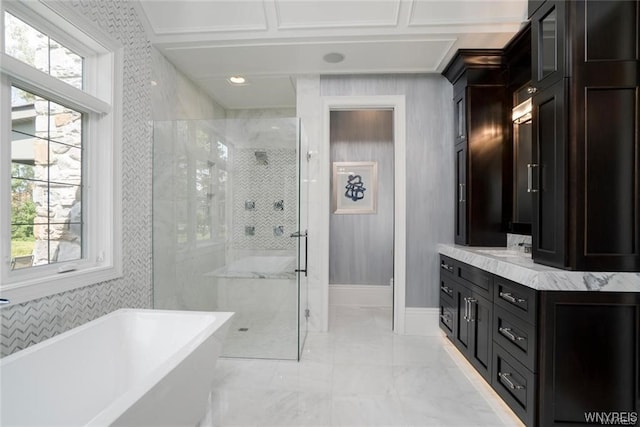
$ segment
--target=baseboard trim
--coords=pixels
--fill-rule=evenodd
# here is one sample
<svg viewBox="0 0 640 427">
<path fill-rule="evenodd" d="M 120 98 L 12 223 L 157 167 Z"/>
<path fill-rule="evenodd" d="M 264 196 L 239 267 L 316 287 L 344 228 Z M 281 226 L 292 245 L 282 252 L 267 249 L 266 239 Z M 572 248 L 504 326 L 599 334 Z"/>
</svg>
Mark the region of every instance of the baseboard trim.
<svg viewBox="0 0 640 427">
<path fill-rule="evenodd" d="M 406 307 L 405 310 L 405 329 L 404 334 L 407 335 L 432 336 L 440 336 L 442 333 L 439 327 L 439 308 L 428 308 Z"/>
<path fill-rule="evenodd" d="M 372 307 L 392 307 L 393 299 L 393 289 L 391 286 L 379 285 L 329 285 L 329 306 L 349 306 Z"/>
</svg>

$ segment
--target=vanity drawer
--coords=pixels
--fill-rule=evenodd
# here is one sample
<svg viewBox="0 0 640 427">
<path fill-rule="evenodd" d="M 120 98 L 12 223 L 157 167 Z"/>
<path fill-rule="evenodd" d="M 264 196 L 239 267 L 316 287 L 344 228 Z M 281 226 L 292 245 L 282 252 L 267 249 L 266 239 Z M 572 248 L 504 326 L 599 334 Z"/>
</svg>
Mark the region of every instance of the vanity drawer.
<svg viewBox="0 0 640 427">
<path fill-rule="evenodd" d="M 494 286 L 495 290 L 494 299 L 495 304 L 503 308 L 509 312 L 531 324 L 536 325 L 537 301 L 537 295 L 535 289 L 529 288 L 523 285 L 511 281 L 495 275 L 494 280 Z"/>
<path fill-rule="evenodd" d="M 523 365 L 516 360 L 505 350 L 500 345 L 494 344 L 493 374 L 491 384 L 494 389 L 524 423 L 529 426 L 534 426 L 535 417 L 536 383 L 537 379 L 535 374 L 530 371 Z"/>
<path fill-rule="evenodd" d="M 442 278 L 442 275 L 453 277 L 455 261 L 452 259 L 446 256 L 442 255 L 440 255 L 440 273 Z"/>
<path fill-rule="evenodd" d="M 449 302 L 447 298 L 441 298 L 440 302 L 439 323 L 440 327 L 446 334 L 450 339 L 454 333 L 454 326 L 455 312 L 453 302 Z"/>
<path fill-rule="evenodd" d="M 500 307 L 494 307 L 493 338 L 494 342 L 500 345 L 526 367 L 533 372 L 537 372 L 536 363 L 536 352 L 537 344 L 536 340 L 537 334 L 534 326 L 513 315 Z"/>
<path fill-rule="evenodd" d="M 490 273 L 467 264 L 458 262 L 454 264 L 455 269 L 454 273 L 456 281 L 471 288 L 482 296 L 491 301 L 492 299 L 492 285 L 493 277 Z"/>
<path fill-rule="evenodd" d="M 440 293 L 441 299 L 444 297 L 450 299 L 452 306 L 455 296 L 455 286 L 456 286 L 452 280 L 444 275 L 441 274 L 440 279 Z"/>
</svg>

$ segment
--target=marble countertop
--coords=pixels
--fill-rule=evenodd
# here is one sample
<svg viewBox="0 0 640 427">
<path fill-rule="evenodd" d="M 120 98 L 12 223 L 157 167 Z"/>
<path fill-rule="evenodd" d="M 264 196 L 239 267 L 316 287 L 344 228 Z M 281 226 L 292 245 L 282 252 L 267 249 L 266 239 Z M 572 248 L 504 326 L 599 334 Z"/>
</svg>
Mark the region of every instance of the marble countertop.
<svg viewBox="0 0 640 427">
<path fill-rule="evenodd" d="M 467 247 L 449 244 L 439 244 L 438 249 L 441 254 L 537 290 L 582 291 L 631 292 L 640 292 L 640 273 L 610 272 L 588 272 L 563 270 L 534 263 L 531 258 L 531 254 L 525 254 L 517 250 L 506 248 Z"/>
</svg>

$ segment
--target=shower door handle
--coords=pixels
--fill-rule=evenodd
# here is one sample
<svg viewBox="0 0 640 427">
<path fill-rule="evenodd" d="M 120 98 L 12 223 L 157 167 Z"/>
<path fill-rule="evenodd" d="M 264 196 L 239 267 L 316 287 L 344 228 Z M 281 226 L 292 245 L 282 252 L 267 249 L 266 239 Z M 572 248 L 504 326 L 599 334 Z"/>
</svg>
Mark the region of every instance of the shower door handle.
<svg viewBox="0 0 640 427">
<path fill-rule="evenodd" d="M 304 234 L 299 231 L 296 232 L 291 234 L 290 237 L 295 238 L 300 238 L 304 237 L 305 241 L 305 254 L 304 269 L 295 269 L 296 274 L 297 273 L 304 273 L 306 278 L 308 274 L 307 269 L 308 271 L 308 232 L 309 231 L 305 230 Z"/>
</svg>

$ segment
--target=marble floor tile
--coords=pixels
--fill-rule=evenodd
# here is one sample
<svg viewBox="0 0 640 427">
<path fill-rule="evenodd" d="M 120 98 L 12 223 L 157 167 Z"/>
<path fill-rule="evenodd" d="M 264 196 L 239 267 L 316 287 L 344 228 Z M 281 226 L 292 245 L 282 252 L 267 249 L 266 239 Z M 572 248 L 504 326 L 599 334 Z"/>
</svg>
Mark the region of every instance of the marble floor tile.
<svg viewBox="0 0 640 427">
<path fill-rule="evenodd" d="M 304 360 L 299 361 L 301 362 L 283 361 L 278 364 L 272 384 L 276 389 L 304 392 L 302 391 L 315 392 L 331 392 L 332 386 L 334 368 L 333 364 Z"/>
<path fill-rule="evenodd" d="M 358 394 L 381 395 L 383 396 L 396 394 L 395 385 L 393 381 L 393 368 L 389 365 L 372 365 L 358 364 L 356 360 L 355 363 L 347 364 L 334 364 L 334 374 L 332 391 L 334 395 L 343 394 Z"/>
<path fill-rule="evenodd" d="M 338 395 L 333 397 L 331 411 L 331 426 L 404 426 L 406 423 L 403 413 L 400 400 L 394 396 L 389 396 L 359 394 L 355 395 Z"/>
<path fill-rule="evenodd" d="M 220 359 L 217 363 L 214 388 L 211 394 L 208 412 L 199 427 L 244 426 L 483 426 L 523 426 L 516 417 L 444 336 L 428 337 L 394 335 L 391 331 L 391 310 L 377 308 L 330 307 L 330 331 L 326 333 L 308 332 L 300 362 L 251 359 Z"/>
</svg>

